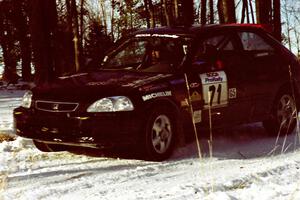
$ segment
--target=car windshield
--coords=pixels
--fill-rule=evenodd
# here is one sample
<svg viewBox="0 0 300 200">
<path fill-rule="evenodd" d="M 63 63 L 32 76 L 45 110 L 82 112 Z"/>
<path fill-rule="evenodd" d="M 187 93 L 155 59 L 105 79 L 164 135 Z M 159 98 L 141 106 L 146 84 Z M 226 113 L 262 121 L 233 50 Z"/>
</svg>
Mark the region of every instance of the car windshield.
<svg viewBox="0 0 300 200">
<path fill-rule="evenodd" d="M 187 42 L 182 42 L 185 40 L 180 40 L 179 37 L 152 37 L 154 36 L 149 37 L 139 36 L 137 35 L 133 38 L 128 40 L 123 43 L 117 48 L 109 54 L 105 58 L 102 64 L 101 69 L 117 70 L 127 70 L 149 72 L 174 72 L 182 63 L 187 51 Z"/>
</svg>

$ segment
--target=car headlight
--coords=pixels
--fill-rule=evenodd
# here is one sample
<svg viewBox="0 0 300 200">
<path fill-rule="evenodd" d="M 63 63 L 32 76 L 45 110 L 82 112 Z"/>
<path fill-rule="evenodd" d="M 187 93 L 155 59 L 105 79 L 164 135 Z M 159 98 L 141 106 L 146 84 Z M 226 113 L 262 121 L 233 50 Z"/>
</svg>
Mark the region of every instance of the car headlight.
<svg viewBox="0 0 300 200">
<path fill-rule="evenodd" d="M 21 102 L 21 106 L 25 108 L 29 108 L 31 107 L 32 99 L 32 93 L 31 91 L 27 91 L 24 95 Z"/>
<path fill-rule="evenodd" d="M 130 99 L 124 96 L 115 96 L 111 97 L 108 97 L 98 100 L 88 107 L 87 112 L 113 112 L 126 111 L 130 111 L 134 110 L 134 107 Z"/>
</svg>

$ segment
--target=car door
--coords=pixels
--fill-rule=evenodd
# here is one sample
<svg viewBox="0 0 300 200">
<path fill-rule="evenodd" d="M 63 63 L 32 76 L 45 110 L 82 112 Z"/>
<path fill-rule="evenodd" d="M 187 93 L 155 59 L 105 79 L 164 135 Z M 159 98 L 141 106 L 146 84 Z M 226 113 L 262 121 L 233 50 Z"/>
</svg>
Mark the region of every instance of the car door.
<svg viewBox="0 0 300 200">
<path fill-rule="evenodd" d="M 271 108 L 273 101 L 274 97 L 278 91 L 280 84 L 280 80 L 282 76 L 280 72 L 284 64 L 284 62 L 278 52 L 272 44 L 264 34 L 258 31 L 245 30 L 243 31 L 238 31 L 237 34 L 239 39 L 241 43 L 242 49 L 241 57 L 243 58 L 242 63 L 244 69 L 242 72 L 242 81 L 245 88 L 246 95 L 248 96 L 251 103 L 252 110 L 249 116 L 249 121 L 258 121 L 263 120 L 268 113 Z"/>
<path fill-rule="evenodd" d="M 208 122 L 211 117 L 214 126 L 222 126 L 225 124 L 229 124 L 244 120 L 252 109 L 249 107 L 250 103 L 246 101 L 245 88 L 241 83 L 239 78 L 239 74 L 236 70 L 240 68 L 241 60 L 237 57 L 238 53 L 238 43 L 236 38 L 232 37 L 232 32 L 227 32 L 225 33 L 219 33 L 213 34 L 200 41 L 193 63 L 194 67 L 195 66 L 200 68 L 196 70 L 199 81 L 201 84 L 201 91 L 203 103 L 203 121 Z M 191 91 L 192 99 L 198 95 L 198 91 Z M 195 76 L 194 73 L 191 77 Z"/>
</svg>

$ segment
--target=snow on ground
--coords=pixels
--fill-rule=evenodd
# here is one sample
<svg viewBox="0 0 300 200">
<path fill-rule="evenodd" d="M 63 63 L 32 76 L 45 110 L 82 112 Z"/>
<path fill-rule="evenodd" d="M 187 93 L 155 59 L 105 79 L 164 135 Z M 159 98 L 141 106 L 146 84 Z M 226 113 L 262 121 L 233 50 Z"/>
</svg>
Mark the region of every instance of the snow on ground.
<svg viewBox="0 0 300 200">
<path fill-rule="evenodd" d="M 100 156 L 100 152 L 88 151 L 84 154 L 63 152 L 51 153 L 43 153 L 34 148 L 32 142 L 19 137 L 13 142 L 1 142 L 0 147 L 0 199 L 6 200 L 15 199 L 95 199 L 146 200 L 162 199 L 166 200 L 197 199 L 217 200 L 256 199 L 266 200 L 271 199 L 281 199 L 295 200 L 300 199 L 300 160 L 299 137 L 295 134 L 286 137 L 281 137 L 276 144 L 276 138 L 269 138 L 265 136 L 264 131 L 260 123 L 246 125 L 234 128 L 230 133 L 219 133 L 214 135 L 213 142 L 213 157 L 209 156 L 208 137 L 201 137 L 200 144 L 203 158 L 198 159 L 197 146 L 194 142 L 185 147 L 178 149 L 169 160 L 162 162 L 152 162 L 134 159 L 129 155 L 120 154 L 120 159 L 113 156 Z M 0 109 L 1 117 L 5 119 L 6 127 L 11 127 L 12 117 L 8 107 L 18 101 L 21 93 L 17 92 L 9 93 L 6 97 L 0 90 Z"/>
<path fill-rule="evenodd" d="M 11 133 L 13 128 L 12 125 L 13 127 L 12 119 L 13 121 L 12 114 L 13 108 L 17 107 L 20 104 L 21 98 L 23 95 L 25 91 L 23 90 L 14 91 L 12 90 L 0 90 L 0 133 L 7 132 L 7 133 Z"/>
</svg>

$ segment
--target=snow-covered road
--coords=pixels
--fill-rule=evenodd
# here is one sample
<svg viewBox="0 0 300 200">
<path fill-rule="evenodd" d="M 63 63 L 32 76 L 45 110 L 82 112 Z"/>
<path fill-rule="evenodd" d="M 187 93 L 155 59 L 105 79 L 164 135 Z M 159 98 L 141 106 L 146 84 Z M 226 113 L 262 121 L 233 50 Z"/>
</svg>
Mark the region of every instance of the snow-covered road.
<svg viewBox="0 0 300 200">
<path fill-rule="evenodd" d="M 279 199 L 295 200 L 300 199 L 300 161 L 299 138 L 295 133 L 286 138 L 282 137 L 276 144 L 276 138 L 267 138 L 260 123 L 235 127 L 229 135 L 224 133 L 214 134 L 213 143 L 213 156 L 209 157 L 207 137 L 201 137 L 200 141 L 203 159 L 199 159 L 195 142 L 187 145 L 187 146 L 177 150 L 169 160 L 162 162 L 152 162 L 134 159 L 129 155 L 122 153 L 118 156 L 101 156 L 98 152 L 88 151 L 84 154 L 63 152 L 53 153 L 43 153 L 34 148 L 31 141 L 20 138 L 11 142 L 1 142 L 0 147 L 0 199 L 6 200 L 15 199 L 26 199 L 30 200 L 39 199 L 118 199 L 123 200 L 130 199 L 134 200 L 175 199 L 218 199 L 222 200 L 231 199 Z M 0 111 L 3 121 L 7 122 L 6 128 L 12 126 L 8 124 L 12 121 L 11 116 L 12 102 L 20 100 L 20 93 L 12 93 L 6 97 L 7 101 L 3 100 L 3 96 L 0 91 Z"/>
</svg>

